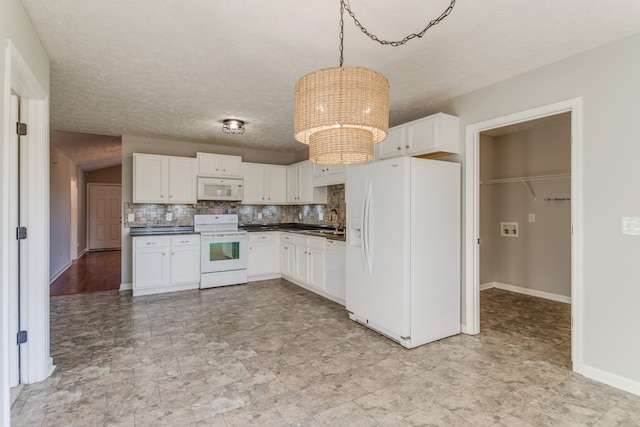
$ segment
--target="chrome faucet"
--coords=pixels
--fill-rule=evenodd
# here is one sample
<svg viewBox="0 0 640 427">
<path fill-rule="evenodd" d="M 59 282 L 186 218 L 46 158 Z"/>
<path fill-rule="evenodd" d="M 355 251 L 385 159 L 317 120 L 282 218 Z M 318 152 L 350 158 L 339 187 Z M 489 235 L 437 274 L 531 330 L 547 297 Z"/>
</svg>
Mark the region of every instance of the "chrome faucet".
<svg viewBox="0 0 640 427">
<path fill-rule="evenodd" d="M 336 209 L 334 208 L 335 209 L 331 209 L 330 214 L 329 221 L 335 221 L 335 230 L 336 232 L 339 231 L 339 222 L 338 213 Z"/>
</svg>

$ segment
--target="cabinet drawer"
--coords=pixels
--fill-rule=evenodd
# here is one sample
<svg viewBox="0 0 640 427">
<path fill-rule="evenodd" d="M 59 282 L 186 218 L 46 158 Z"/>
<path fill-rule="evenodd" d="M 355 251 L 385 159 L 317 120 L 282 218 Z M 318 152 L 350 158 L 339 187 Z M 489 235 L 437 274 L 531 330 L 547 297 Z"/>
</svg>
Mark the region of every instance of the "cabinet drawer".
<svg viewBox="0 0 640 427">
<path fill-rule="evenodd" d="M 287 232 L 283 232 L 282 234 L 281 232 L 281 238 L 282 242 L 293 243 L 295 242 L 295 236 Z"/>
<path fill-rule="evenodd" d="M 249 233 L 249 241 L 252 242 L 273 242 L 275 238 L 274 233 Z"/>
<path fill-rule="evenodd" d="M 169 238 L 134 238 L 134 248 L 143 248 L 164 247 L 169 247 Z"/>
<path fill-rule="evenodd" d="M 175 236 L 171 238 L 171 247 L 178 246 L 191 246 L 199 244 L 199 235 L 182 235 L 180 236 Z"/>
</svg>

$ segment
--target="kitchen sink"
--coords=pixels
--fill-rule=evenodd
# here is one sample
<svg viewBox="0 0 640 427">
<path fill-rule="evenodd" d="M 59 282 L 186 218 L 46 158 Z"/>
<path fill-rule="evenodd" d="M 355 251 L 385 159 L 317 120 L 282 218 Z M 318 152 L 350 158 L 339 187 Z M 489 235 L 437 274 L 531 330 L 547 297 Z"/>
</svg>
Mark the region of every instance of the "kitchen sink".
<svg viewBox="0 0 640 427">
<path fill-rule="evenodd" d="M 311 230 L 305 230 L 305 232 L 312 233 L 316 233 L 326 235 L 336 235 L 341 236 L 345 234 L 345 230 L 336 230 L 318 229 L 315 229 Z"/>
</svg>

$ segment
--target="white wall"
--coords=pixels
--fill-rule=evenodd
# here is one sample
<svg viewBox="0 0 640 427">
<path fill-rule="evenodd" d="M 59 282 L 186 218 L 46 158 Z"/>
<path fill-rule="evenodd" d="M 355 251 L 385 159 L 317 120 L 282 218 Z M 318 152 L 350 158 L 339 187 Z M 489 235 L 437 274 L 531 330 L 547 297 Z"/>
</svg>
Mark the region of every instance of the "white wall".
<svg viewBox="0 0 640 427">
<path fill-rule="evenodd" d="M 534 198 L 522 182 L 481 185 L 481 228 L 481 283 L 496 282 L 566 297 L 571 296 L 571 202 L 549 202 L 545 198 L 566 198 L 571 196 L 570 179 L 528 182 L 536 197 Z M 491 138 L 483 137 L 480 142 L 481 180 L 565 173 L 569 173 L 571 166 L 571 131 L 570 116 L 566 123 L 518 132 Z M 501 237 L 500 222 L 517 222 L 519 226 L 519 237 Z M 528 215 L 535 214 L 535 222 L 529 222 Z"/>
<path fill-rule="evenodd" d="M 584 340 L 583 363 L 584 371 L 593 377 L 621 379 L 640 392 L 640 340 L 630 338 L 637 336 L 637 326 L 640 322 L 638 303 L 640 299 L 640 271 L 637 267 L 640 250 L 640 236 L 621 236 L 621 218 L 625 216 L 640 216 L 640 198 L 638 194 L 640 147 L 637 128 L 640 97 L 640 34 L 487 87 L 438 106 L 432 112 L 441 111 L 459 116 L 461 120 L 461 141 L 465 140 L 465 126 L 575 97 L 583 97 L 583 215 Z M 465 152 L 456 157 L 465 163 Z"/>
<path fill-rule="evenodd" d="M 64 271 L 71 264 L 72 256 L 70 251 L 71 241 L 71 232 L 70 228 L 71 212 L 71 205 L 70 182 L 71 178 L 76 178 L 76 174 L 77 166 L 63 153 L 54 147 L 51 148 L 50 185 L 50 279 Z"/>
<path fill-rule="evenodd" d="M 8 257 L 7 252 L 9 239 L 13 238 L 14 230 L 9 230 L 7 226 L 8 222 L 8 169 L 6 161 L 8 157 L 8 132 L 16 125 L 7 121 L 6 101 L 10 95 L 11 87 L 7 86 L 5 49 L 7 45 L 6 41 L 10 39 L 22 56 L 42 88 L 48 93 L 49 87 L 49 61 L 45 51 L 22 5 L 19 0 L 3 0 L 0 4 L 0 44 L 1 48 L 0 63 L 0 80 L 3 84 L 2 89 L 2 102 L 0 102 L 0 199 L 2 206 L 0 221 L 0 280 L 1 284 L 0 299 L 0 379 L 0 425 L 9 425 L 10 416 L 9 407 L 8 372 L 8 356 L 7 352 L 8 332 L 8 299 L 7 291 Z M 42 356 L 48 357 L 48 353 Z"/>
</svg>

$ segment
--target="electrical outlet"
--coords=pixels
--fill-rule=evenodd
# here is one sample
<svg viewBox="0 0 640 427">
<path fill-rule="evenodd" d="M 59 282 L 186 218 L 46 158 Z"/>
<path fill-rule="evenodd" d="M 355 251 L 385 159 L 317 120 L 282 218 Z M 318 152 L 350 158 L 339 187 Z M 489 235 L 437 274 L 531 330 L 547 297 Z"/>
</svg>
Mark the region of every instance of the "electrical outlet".
<svg viewBox="0 0 640 427">
<path fill-rule="evenodd" d="M 319 215 L 319 220 L 320 220 L 322 221 L 324 216 L 323 212 L 320 212 Z"/>
<path fill-rule="evenodd" d="M 127 216 L 128 223 L 129 222 L 134 222 L 135 220 L 135 214 L 133 213 L 129 213 Z"/>
<path fill-rule="evenodd" d="M 528 216 L 528 222 L 530 223 L 534 223 L 536 222 L 535 213 L 529 213 Z"/>
<path fill-rule="evenodd" d="M 302 219 L 302 215 L 300 212 L 298 215 L 298 219 Z"/>
<path fill-rule="evenodd" d="M 166 213 L 166 221 L 172 221 L 173 216 L 171 212 L 167 212 L 169 213 Z"/>
<path fill-rule="evenodd" d="M 257 214 L 258 218 L 259 219 L 263 219 L 263 214 L 261 212 Z"/>
</svg>

